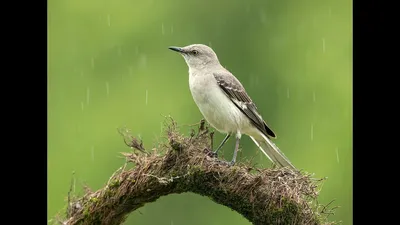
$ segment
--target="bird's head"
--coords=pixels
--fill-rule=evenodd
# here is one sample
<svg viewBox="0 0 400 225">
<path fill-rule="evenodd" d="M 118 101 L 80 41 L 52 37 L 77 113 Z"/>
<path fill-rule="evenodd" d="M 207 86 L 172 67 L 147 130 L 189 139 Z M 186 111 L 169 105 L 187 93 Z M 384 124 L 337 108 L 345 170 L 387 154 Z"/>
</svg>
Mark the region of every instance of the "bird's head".
<svg viewBox="0 0 400 225">
<path fill-rule="evenodd" d="M 177 47 L 173 46 L 169 47 L 169 49 L 180 53 L 184 58 L 187 64 L 190 68 L 199 68 L 211 65 L 219 65 L 219 61 L 215 52 L 209 47 L 205 45 L 201 44 L 193 44 L 183 47 Z"/>
</svg>

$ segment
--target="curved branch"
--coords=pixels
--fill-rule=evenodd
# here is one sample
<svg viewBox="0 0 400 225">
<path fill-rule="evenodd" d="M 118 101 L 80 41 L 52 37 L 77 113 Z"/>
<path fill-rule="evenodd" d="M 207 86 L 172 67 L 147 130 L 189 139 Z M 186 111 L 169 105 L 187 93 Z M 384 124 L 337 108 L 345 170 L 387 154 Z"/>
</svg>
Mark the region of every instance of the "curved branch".
<svg viewBox="0 0 400 225">
<path fill-rule="evenodd" d="M 178 133 L 176 124 L 172 119 L 167 130 L 168 143 L 160 146 L 146 154 L 142 143 L 130 136 L 130 147 L 142 150 L 139 152 L 123 153 L 129 162 L 134 164 L 133 168 L 126 170 L 125 166 L 114 173 L 105 187 L 95 192 L 90 192 L 69 204 L 67 215 L 67 219 L 63 224 L 121 224 L 131 212 L 150 202 L 156 201 L 159 197 L 175 193 L 191 192 L 210 197 L 215 202 L 226 206 L 238 212 L 254 224 L 327 224 L 325 216 L 318 212 L 318 207 L 316 203 L 318 181 L 306 175 L 285 168 L 277 169 L 257 169 L 247 165 L 230 166 L 214 157 L 211 152 L 209 147 L 212 135 L 202 121 L 198 132 L 186 137 Z"/>
</svg>

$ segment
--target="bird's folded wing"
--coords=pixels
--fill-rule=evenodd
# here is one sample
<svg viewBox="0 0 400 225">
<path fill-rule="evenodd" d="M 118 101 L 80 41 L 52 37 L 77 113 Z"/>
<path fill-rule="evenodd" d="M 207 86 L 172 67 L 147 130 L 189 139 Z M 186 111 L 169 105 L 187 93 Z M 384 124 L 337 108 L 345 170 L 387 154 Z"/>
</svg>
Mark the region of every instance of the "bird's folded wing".
<svg viewBox="0 0 400 225">
<path fill-rule="evenodd" d="M 256 106 L 246 92 L 244 88 L 238 79 L 228 72 L 218 72 L 213 74 L 219 86 L 230 100 L 241 110 L 260 131 L 266 135 L 272 137 L 276 137 L 273 131 L 267 127 L 264 121 L 258 112 Z"/>
</svg>

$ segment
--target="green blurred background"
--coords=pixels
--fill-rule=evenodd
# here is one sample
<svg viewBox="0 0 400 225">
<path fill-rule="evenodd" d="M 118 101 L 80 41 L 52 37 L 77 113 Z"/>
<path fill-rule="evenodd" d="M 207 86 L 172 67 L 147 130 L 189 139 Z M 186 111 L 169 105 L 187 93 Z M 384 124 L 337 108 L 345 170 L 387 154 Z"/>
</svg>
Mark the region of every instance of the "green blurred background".
<svg viewBox="0 0 400 225">
<path fill-rule="evenodd" d="M 230 70 L 243 84 L 266 120 L 278 136 L 276 143 L 298 168 L 314 173 L 316 177 L 328 177 L 320 193 L 319 202 L 325 204 L 334 199 L 334 205 L 341 206 L 330 219 L 352 225 L 352 2 L 348 0 L 287 0 L 275 1 L 259 0 L 255 1 L 241 0 L 149 0 L 145 1 L 129 0 L 48 0 L 48 219 L 64 209 L 73 171 L 75 171 L 76 193 L 82 193 L 82 185 L 87 185 L 94 190 L 102 187 L 114 171 L 125 162 L 119 153 L 128 151 L 117 131 L 117 127 L 126 126 L 132 129 L 133 134 L 141 136 L 147 149 L 159 141 L 164 115 L 171 115 L 181 126 L 181 132 L 189 133 L 190 128 L 183 125 L 197 123 L 202 117 L 192 99 L 188 86 L 188 69 L 182 57 L 167 49 L 169 45 L 183 46 L 195 43 L 203 43 L 209 45 L 216 51 L 222 64 Z M 235 212 L 204 197 L 189 193 L 163 197 L 131 214 L 125 224 L 143 224 L 189 225 L 218 224 L 249 225 L 248 221 Z M 238 161 L 253 158 L 265 167 L 270 166 L 268 159 L 262 155 L 247 136 L 241 141 L 243 149 L 238 156 Z M 234 144 L 232 140 L 223 148 L 223 158 L 231 159 Z M 216 144 L 223 139 L 224 135 L 216 134 Z"/>
</svg>

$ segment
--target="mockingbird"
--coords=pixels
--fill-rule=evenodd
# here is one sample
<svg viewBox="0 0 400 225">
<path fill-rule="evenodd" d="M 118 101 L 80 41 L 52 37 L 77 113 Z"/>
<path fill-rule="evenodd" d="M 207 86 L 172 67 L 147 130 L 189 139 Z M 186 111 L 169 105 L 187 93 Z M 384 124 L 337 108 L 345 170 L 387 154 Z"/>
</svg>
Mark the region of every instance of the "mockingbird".
<svg viewBox="0 0 400 225">
<path fill-rule="evenodd" d="M 214 153 L 216 154 L 230 137 L 232 134 L 236 134 L 236 143 L 232 160 L 231 165 L 235 163 L 240 140 L 242 134 L 248 135 L 265 155 L 274 163 L 279 166 L 283 167 L 287 166 L 296 169 L 285 156 L 269 138 L 276 138 L 275 133 L 271 130 L 258 112 L 257 107 L 246 92 L 239 80 L 221 65 L 214 51 L 208 46 L 201 44 L 194 44 L 184 47 L 169 47 L 169 49 L 180 53 L 184 58 L 189 68 L 189 85 L 192 96 L 199 109 L 204 117 L 210 125 L 220 132 L 227 134 Z"/>
</svg>

